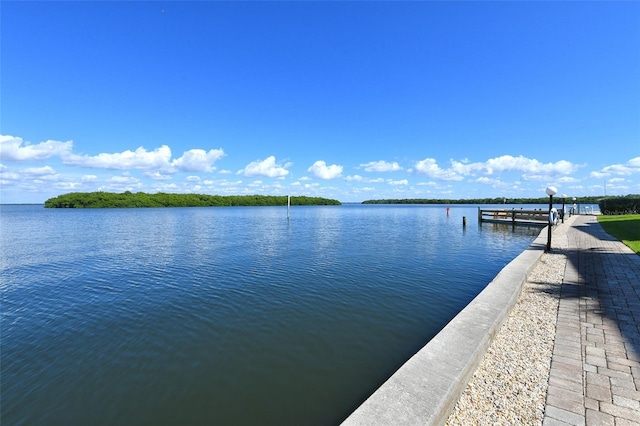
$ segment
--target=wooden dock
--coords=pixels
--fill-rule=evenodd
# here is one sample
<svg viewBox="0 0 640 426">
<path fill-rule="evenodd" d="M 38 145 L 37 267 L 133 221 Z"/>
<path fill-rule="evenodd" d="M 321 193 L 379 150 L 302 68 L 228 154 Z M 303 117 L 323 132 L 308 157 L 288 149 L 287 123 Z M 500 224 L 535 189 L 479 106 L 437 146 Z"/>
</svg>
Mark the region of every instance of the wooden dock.
<svg viewBox="0 0 640 426">
<path fill-rule="evenodd" d="M 478 220 L 479 224 L 485 223 L 496 223 L 516 225 L 537 226 L 546 226 L 549 222 L 549 210 L 539 209 L 528 210 L 522 209 L 483 209 L 479 207 L 478 210 Z"/>
</svg>

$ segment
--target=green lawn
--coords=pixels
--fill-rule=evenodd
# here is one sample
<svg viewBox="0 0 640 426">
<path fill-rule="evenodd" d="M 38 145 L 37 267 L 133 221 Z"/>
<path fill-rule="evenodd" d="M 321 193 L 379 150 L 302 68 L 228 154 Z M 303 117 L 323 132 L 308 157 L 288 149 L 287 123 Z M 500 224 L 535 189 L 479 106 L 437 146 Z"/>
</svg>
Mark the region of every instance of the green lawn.
<svg viewBox="0 0 640 426">
<path fill-rule="evenodd" d="M 638 254 L 640 254 L 640 214 L 635 214 L 633 215 L 621 215 L 617 216 L 613 215 L 609 216 L 601 215 L 598 216 L 598 220 L 606 232 L 619 239 Z"/>
</svg>

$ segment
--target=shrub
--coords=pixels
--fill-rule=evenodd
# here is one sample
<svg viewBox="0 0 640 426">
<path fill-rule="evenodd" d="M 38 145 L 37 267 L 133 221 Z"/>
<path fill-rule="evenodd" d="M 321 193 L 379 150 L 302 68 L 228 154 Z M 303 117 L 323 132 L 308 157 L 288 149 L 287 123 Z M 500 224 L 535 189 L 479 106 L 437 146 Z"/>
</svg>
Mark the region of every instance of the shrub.
<svg viewBox="0 0 640 426">
<path fill-rule="evenodd" d="M 622 197 L 611 197 L 605 198 L 599 201 L 599 207 L 602 214 L 607 215 L 637 214 L 640 212 L 640 195 L 629 195 Z"/>
</svg>

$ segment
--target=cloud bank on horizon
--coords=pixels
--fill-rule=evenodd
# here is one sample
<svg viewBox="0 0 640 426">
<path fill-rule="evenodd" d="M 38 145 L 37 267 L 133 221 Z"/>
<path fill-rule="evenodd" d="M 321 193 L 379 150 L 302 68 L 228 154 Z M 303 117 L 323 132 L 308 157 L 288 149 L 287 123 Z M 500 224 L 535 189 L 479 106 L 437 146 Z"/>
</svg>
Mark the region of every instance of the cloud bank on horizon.
<svg viewBox="0 0 640 426">
<path fill-rule="evenodd" d="M 51 197 L 74 191 L 130 191 L 221 194 L 320 195 L 346 202 L 386 198 L 496 198 L 544 197 L 549 184 L 569 196 L 640 194 L 640 2 L 166 2 L 161 7 L 155 2 L 30 2 L 4 1 L 0 18 L 2 49 L 0 144 L 0 203 L 41 203 Z"/>
<path fill-rule="evenodd" d="M 455 183 L 492 188 L 484 194 L 542 197 L 541 189 L 552 184 L 574 195 L 591 195 L 601 189 L 600 180 L 625 194 L 633 188 L 629 184 L 640 176 L 640 157 L 631 158 L 624 163 L 608 165 L 597 170 L 590 170 L 586 164 L 575 164 L 566 160 L 544 163 L 536 159 L 506 154 L 480 162 L 450 159 L 441 165 L 433 158 L 426 158 L 401 165 L 396 161 L 377 160 L 352 166 L 353 173 L 344 175 L 345 166 L 318 160 L 305 169 L 306 174 L 289 177 L 294 162 L 279 163 L 273 155 L 261 160 L 254 160 L 234 173 L 241 179 L 230 183 L 225 176 L 233 173 L 227 169 L 218 170 L 216 163 L 223 162 L 226 155 L 222 148 L 210 149 L 192 148 L 175 157 L 169 146 L 163 145 L 152 150 L 141 147 L 121 152 L 87 155 L 74 152 L 74 142 L 49 140 L 33 144 L 14 136 L 0 135 L 0 183 L 5 191 L 15 188 L 20 193 L 26 192 L 48 197 L 71 191 L 87 192 L 94 191 L 120 192 L 124 191 L 238 194 L 284 194 L 299 195 L 308 194 L 331 197 L 348 201 L 363 201 L 357 196 L 372 195 L 377 198 L 456 198 Z M 321 181 L 335 181 L 328 187 L 321 187 Z M 387 172 L 394 172 L 395 179 L 383 177 Z M 599 181 L 590 187 L 582 183 L 594 180 Z M 26 200 L 31 203 L 45 201 L 41 199 Z M 458 198 L 468 197 L 462 194 Z"/>
</svg>

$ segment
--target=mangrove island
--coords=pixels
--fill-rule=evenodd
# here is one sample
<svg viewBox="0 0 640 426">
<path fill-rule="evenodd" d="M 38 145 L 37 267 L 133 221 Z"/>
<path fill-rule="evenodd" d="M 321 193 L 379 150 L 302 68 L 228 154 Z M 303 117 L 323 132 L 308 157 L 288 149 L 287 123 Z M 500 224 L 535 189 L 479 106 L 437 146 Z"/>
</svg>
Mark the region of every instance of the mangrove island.
<svg viewBox="0 0 640 426">
<path fill-rule="evenodd" d="M 286 206 L 288 202 L 287 196 L 247 195 L 236 195 L 228 196 L 197 194 L 158 193 L 152 194 L 141 192 L 133 193 L 129 191 L 118 193 L 100 192 L 76 192 L 64 194 L 45 200 L 44 208 L 131 208 L 154 207 L 213 207 L 236 206 Z M 319 197 L 291 196 L 291 205 L 297 206 L 306 205 L 340 205 L 340 201 Z"/>
</svg>

